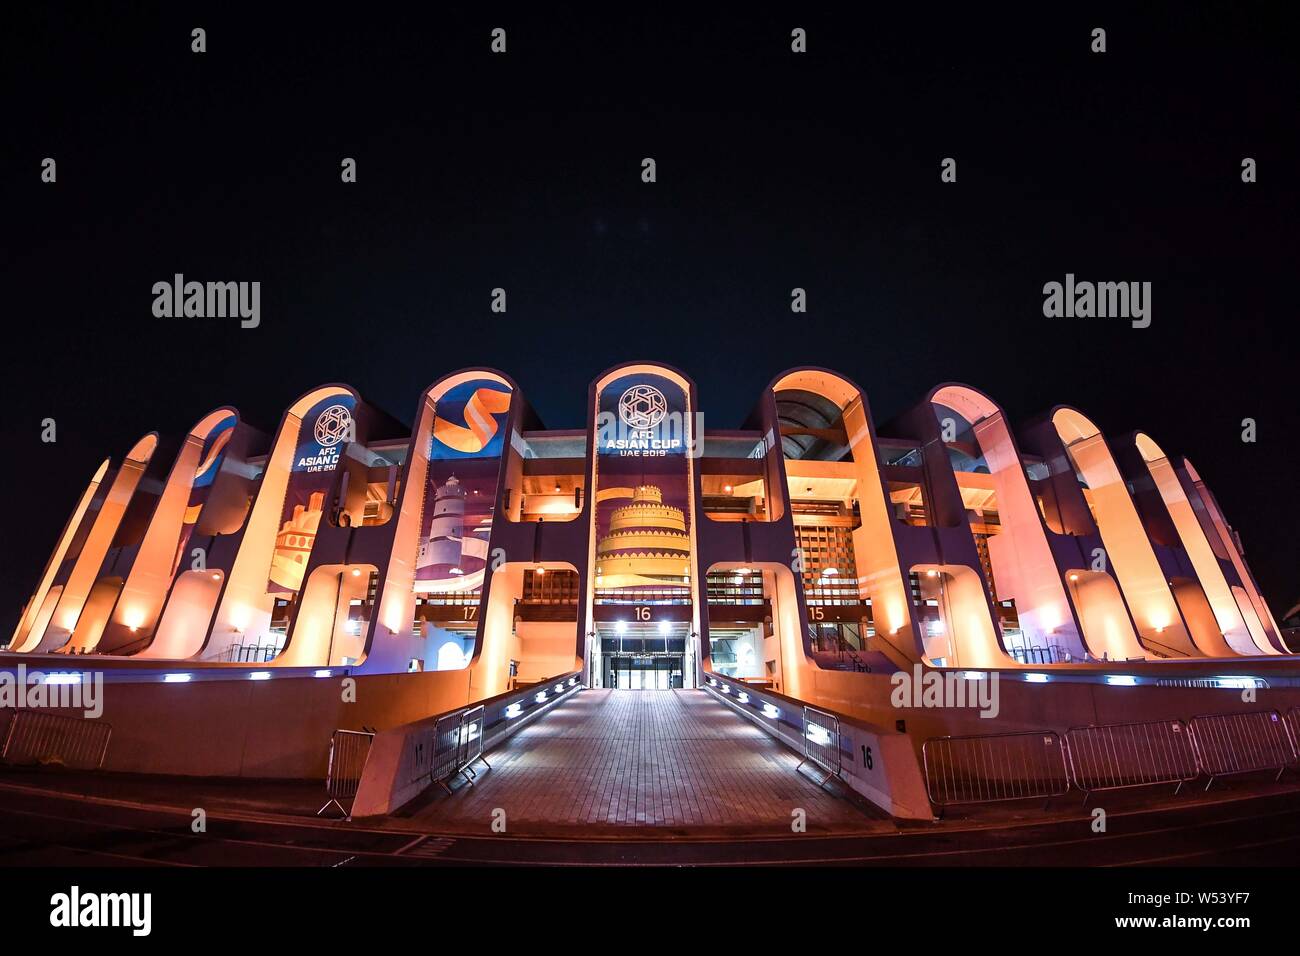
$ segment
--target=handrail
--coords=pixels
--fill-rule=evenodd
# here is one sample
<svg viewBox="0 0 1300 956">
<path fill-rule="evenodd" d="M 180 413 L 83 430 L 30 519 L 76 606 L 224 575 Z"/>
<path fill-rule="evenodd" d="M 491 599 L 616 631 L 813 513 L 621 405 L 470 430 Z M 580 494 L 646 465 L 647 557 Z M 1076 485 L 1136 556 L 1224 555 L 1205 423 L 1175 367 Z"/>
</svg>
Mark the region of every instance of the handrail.
<svg viewBox="0 0 1300 956">
<path fill-rule="evenodd" d="M 1191 659 L 1193 655 L 1152 639 L 1143 637 L 1139 635 L 1138 640 L 1139 644 L 1145 648 L 1150 646 L 1150 649 L 1159 648 L 1170 652 L 1174 655 L 1182 658 Z"/>
<path fill-rule="evenodd" d="M 378 731 L 360 783 L 354 811 L 358 816 L 392 813 L 434 784 L 462 774 L 471 785 L 475 774 L 464 772 L 471 763 L 484 762 L 482 755 L 581 686 L 582 672 L 572 671 L 532 685 L 391 728 Z"/>
<path fill-rule="evenodd" d="M 879 630 L 875 629 L 871 639 L 877 639 L 881 641 L 892 650 L 900 658 L 905 661 L 908 667 L 919 662 L 909 655 Z M 885 654 L 896 667 L 901 667 L 900 662 L 889 655 Z M 869 650 L 870 638 L 865 641 L 868 645 L 867 650 Z"/>
</svg>

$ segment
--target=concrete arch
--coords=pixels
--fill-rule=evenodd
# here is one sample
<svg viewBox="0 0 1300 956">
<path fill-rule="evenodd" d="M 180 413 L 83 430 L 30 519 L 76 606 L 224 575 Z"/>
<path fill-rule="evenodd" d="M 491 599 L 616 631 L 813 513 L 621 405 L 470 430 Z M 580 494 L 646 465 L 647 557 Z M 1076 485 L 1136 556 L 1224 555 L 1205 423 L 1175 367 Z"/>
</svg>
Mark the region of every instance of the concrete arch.
<svg viewBox="0 0 1300 956">
<path fill-rule="evenodd" d="M 322 564 L 313 568 L 304 582 L 292 632 L 282 653 L 275 658 L 274 665 L 282 667 L 356 666 L 364 657 L 367 621 L 350 615 L 351 601 L 362 599 L 367 592 L 371 577 L 379 569 L 367 564 L 346 565 Z"/>
<path fill-rule="evenodd" d="M 852 381 L 824 368 L 804 367 L 784 371 L 769 386 L 775 396 L 783 392 L 807 393 L 831 401 L 838 410 L 843 426 L 842 444 L 839 435 L 820 434 L 813 437 L 845 447 L 852 463 L 854 483 L 853 490 L 859 505 L 860 526 L 853 533 L 860 596 L 871 601 L 875 632 L 906 661 L 921 658 L 922 636 L 916 634 L 910 608 L 910 597 L 893 528 L 870 412 L 864 391 Z M 788 455 L 782 454 L 788 484 L 793 473 L 817 472 L 817 466 L 792 465 Z M 799 601 L 800 635 L 808 633 L 807 612 L 803 600 Z M 899 635 L 911 633 L 911 644 L 898 641 Z M 802 598 L 802 581 L 798 590 Z M 783 451 L 789 451 L 783 440 Z"/>
<path fill-rule="evenodd" d="M 123 517 L 158 445 L 159 437 L 156 432 L 150 432 L 137 441 L 124 458 L 113 480 L 48 622 L 33 651 L 39 653 L 54 651 L 66 645 L 73 637 L 103 567 L 104 562 Z M 96 593 L 96 609 L 106 614 L 109 595 L 102 586 Z"/>
<path fill-rule="evenodd" d="M 300 396 L 286 411 L 277 430 L 235 560 L 225 580 L 206 640 L 197 654 L 209 659 L 219 656 L 247 635 L 258 637 L 269 628 L 276 597 L 267 590 L 276 538 L 280 530 L 281 511 L 288 488 L 303 418 L 318 402 L 334 396 L 349 396 L 359 405 L 360 395 L 350 386 L 334 383 L 313 389 Z"/>
<path fill-rule="evenodd" d="M 437 402 L 451 389 L 467 381 L 486 379 L 508 388 L 513 406 L 521 392 L 511 378 L 490 368 L 466 368 L 443 376 L 425 389 L 419 400 L 407 458 L 402 471 L 401 490 L 394 520 L 393 542 L 387 570 L 379 586 L 376 620 L 370 622 L 364 658 L 368 672 L 404 671 L 412 659 L 421 659 L 427 665 L 425 638 L 415 629 L 415 587 L 425 489 L 429 476 L 429 452 L 434 432 Z M 483 614 L 480 614 L 476 654 L 482 645 Z M 484 570 L 484 593 L 492 572 Z"/>
<path fill-rule="evenodd" d="M 1019 448 L 1002 410 L 988 395 L 966 384 L 948 383 L 933 388 L 928 396 L 938 418 L 943 407 L 963 417 L 986 465 L 997 503 L 1002 532 L 989 538 L 988 547 L 999 597 L 1015 600 L 1022 631 L 1036 644 L 1059 645 L 1074 658 L 1084 660 L 1088 653 L 1075 612 L 1048 541 L 1046 524 L 1029 486 Z"/>
<path fill-rule="evenodd" d="M 110 461 L 105 459 L 92 476 L 64 527 L 43 572 L 39 583 L 21 614 L 8 648 L 11 652 L 29 652 L 37 646 L 62 592 L 61 584 L 54 591 L 54 581 L 67 556 L 70 547 L 109 469 Z"/>
<path fill-rule="evenodd" d="M 610 385 L 633 375 L 649 375 L 661 378 L 680 389 L 684 397 L 682 421 L 668 424 L 668 432 L 682 439 L 686 487 L 685 506 L 690 554 L 688 563 L 691 604 L 690 638 L 684 668 L 684 679 L 687 687 L 695 686 L 700 666 L 694 641 L 697 637 L 704 648 L 708 645 L 707 609 L 701 584 L 704 571 L 700 564 L 698 532 L 702 510 L 700 477 L 696 459 L 702 450 L 703 434 L 697 433 L 695 411 L 698 406 L 698 392 L 695 382 L 683 372 L 667 364 L 649 361 L 633 361 L 610 367 L 599 374 L 589 387 L 588 455 L 586 485 L 588 502 L 586 566 L 590 573 L 584 584 L 584 597 L 579 616 L 580 625 L 594 627 L 597 574 L 598 523 L 603 489 L 601 485 L 601 439 L 612 429 L 627 427 L 621 422 L 602 421 L 601 404 L 603 394 Z M 593 665 L 593 660 L 584 659 L 584 666 Z"/>
<path fill-rule="evenodd" d="M 1192 486 L 1188 500 L 1194 512 L 1203 517 L 1203 527 L 1208 539 L 1211 532 L 1218 537 L 1220 546 L 1235 570 L 1239 582 L 1230 586 L 1234 601 L 1248 629 L 1253 645 L 1263 654 L 1270 655 L 1291 653 L 1282 640 L 1279 627 L 1261 593 L 1216 499 L 1190 461 L 1185 458 L 1180 463 Z M 1213 538 L 1207 542 L 1213 547 Z"/>
<path fill-rule="evenodd" d="M 1069 406 L 1056 406 L 1050 416 L 1074 470 L 1081 481 L 1103 543 L 1109 565 L 1113 566 L 1142 646 L 1166 656 L 1203 656 L 1194 642 L 1173 593 L 1157 559 L 1120 470 L 1102 432 L 1081 412 Z"/>
<path fill-rule="evenodd" d="M 822 396 L 834 402 L 842 410 L 843 434 L 816 432 L 817 437 L 827 442 L 841 439 L 852 464 L 860 525 L 852 536 L 862 597 L 870 599 L 878 648 L 900 666 L 921 659 L 946 665 L 958 660 L 967 666 L 1017 666 L 1002 647 L 988 594 L 977 571 L 967 565 L 943 561 L 944 549 L 935 536 L 970 535 L 960 510 L 947 516 L 960 519 L 962 527 L 933 527 L 907 526 L 893 515 L 893 503 L 865 393 L 852 381 L 824 369 L 796 369 L 780 377 L 772 388 Z M 790 477 L 807 475 L 815 485 L 817 464 L 785 460 Z M 935 589 L 913 612 L 914 598 L 908 579 L 919 574 L 920 589 Z M 901 631 L 911 631 L 911 647 L 900 647 L 896 640 Z M 941 616 L 940 622 L 925 619 L 930 607 Z M 974 558 L 974 542 L 967 537 L 965 546 Z M 951 496 L 957 502 L 955 479 Z"/>
<path fill-rule="evenodd" d="M 706 573 L 743 569 L 761 571 L 771 602 L 771 635 L 766 635 L 760 626 L 746 638 L 754 654 L 755 672 L 740 677 L 764 677 L 773 680 L 775 689 L 783 693 L 811 693 L 815 685 L 816 662 L 808 654 L 802 637 L 807 628 L 801 624 L 803 609 L 798 579 L 788 564 L 760 561 L 727 561 L 713 564 L 706 569 Z M 775 673 L 765 673 L 760 670 L 765 661 L 775 661 Z M 708 673 L 716 670 L 711 656 L 705 669 Z"/>
<path fill-rule="evenodd" d="M 1134 441 L 1177 532 L 1178 538 L 1192 565 L 1211 610 L 1217 631 L 1226 645 L 1222 650 L 1215 648 L 1211 656 L 1228 656 L 1232 653 L 1250 656 L 1259 652 L 1203 529 L 1198 521 L 1174 466 L 1160 446 L 1147 433 L 1139 432 L 1134 436 Z M 1212 648 L 1204 647 L 1208 654 Z"/>
<path fill-rule="evenodd" d="M 550 572 L 578 570 L 571 564 L 560 561 L 507 561 L 494 569 L 490 587 L 484 592 L 485 602 L 480 607 L 480 621 L 474 649 L 463 666 L 471 670 L 470 685 L 475 699 L 502 693 L 510 689 L 510 661 L 517 662 L 519 681 L 535 681 L 582 667 L 582 659 L 575 651 L 573 624 L 563 623 L 523 636 L 515 619 L 515 596 L 522 592 L 525 572 L 541 569 Z M 437 652 L 438 637 L 431 635 L 426 661 Z"/>
<path fill-rule="evenodd" d="M 222 406 L 205 415 L 187 433 L 164 483 L 163 489 L 106 626 L 95 646 L 96 651 L 111 653 L 120 651 L 134 644 L 146 646 L 151 642 L 178 569 L 179 550 L 187 521 L 192 525 L 198 517 L 189 515 L 191 494 L 196 481 L 205 470 L 215 468 L 239 421 L 238 411 L 230 406 Z M 209 448 L 207 439 L 215 433 L 216 437 Z M 196 642 L 202 637 L 200 628 L 195 634 Z"/>
</svg>

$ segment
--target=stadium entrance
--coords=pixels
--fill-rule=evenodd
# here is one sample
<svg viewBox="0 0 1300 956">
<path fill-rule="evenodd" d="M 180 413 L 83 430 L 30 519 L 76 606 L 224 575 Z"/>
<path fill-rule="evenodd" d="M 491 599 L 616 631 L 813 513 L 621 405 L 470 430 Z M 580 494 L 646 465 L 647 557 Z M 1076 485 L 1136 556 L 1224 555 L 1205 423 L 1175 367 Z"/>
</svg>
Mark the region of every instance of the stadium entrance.
<svg viewBox="0 0 1300 956">
<path fill-rule="evenodd" d="M 655 623 L 618 622 L 598 624 L 602 686 L 610 689 L 643 690 L 665 690 L 684 687 L 684 664 L 689 628 L 689 622 L 662 621 Z"/>
</svg>

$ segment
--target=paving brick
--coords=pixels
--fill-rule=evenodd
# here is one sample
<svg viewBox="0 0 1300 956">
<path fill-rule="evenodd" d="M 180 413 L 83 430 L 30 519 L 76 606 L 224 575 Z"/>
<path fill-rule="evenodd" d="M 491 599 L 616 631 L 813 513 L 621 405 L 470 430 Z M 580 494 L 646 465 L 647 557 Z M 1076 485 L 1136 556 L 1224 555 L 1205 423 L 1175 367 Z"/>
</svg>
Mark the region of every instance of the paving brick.
<svg viewBox="0 0 1300 956">
<path fill-rule="evenodd" d="M 815 784 L 796 770 L 799 757 L 702 690 L 648 691 L 586 690 L 570 698 L 488 755 L 492 770 L 478 774 L 475 787 L 461 786 L 450 796 L 439 797 L 419 811 L 416 818 L 436 830 L 489 833 L 494 808 L 505 809 L 509 833 L 538 835 L 609 830 L 628 836 L 633 829 L 789 834 L 792 810 L 805 809 L 809 833 L 858 831 L 872 822 L 856 805 Z"/>
</svg>

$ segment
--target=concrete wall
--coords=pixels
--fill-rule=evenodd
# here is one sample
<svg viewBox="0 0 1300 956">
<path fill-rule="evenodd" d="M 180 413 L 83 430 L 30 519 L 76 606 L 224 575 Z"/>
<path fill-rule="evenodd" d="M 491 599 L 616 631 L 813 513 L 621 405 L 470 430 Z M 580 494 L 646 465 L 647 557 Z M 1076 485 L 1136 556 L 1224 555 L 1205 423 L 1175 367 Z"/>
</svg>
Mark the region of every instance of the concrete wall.
<svg viewBox="0 0 1300 956">
<path fill-rule="evenodd" d="M 841 714 L 839 720 L 840 779 L 856 792 L 895 818 L 926 820 L 933 819 L 917 754 L 906 736 L 883 727 L 860 722 Z M 714 675 L 710 675 L 704 685 L 704 689 L 798 753 L 804 754 L 803 702 Z M 775 717 L 764 715 L 761 708 L 765 703 L 774 706 L 778 713 Z M 717 688 L 707 683 L 710 679 L 717 682 Z M 747 698 L 742 704 L 741 693 Z"/>
<path fill-rule="evenodd" d="M 343 678 L 279 677 L 269 680 L 196 681 L 189 683 L 105 683 L 103 719 L 114 729 L 104 769 L 124 772 L 279 779 L 325 778 L 331 733 L 336 729 L 388 728 L 461 706 L 469 702 L 469 671 L 457 671 L 355 677 L 355 703 L 344 702 Z"/>
<path fill-rule="evenodd" d="M 977 708 L 894 707 L 890 701 L 893 686 L 888 675 L 816 671 L 808 703 L 881 726 L 894 728 L 900 719 L 918 750 L 926 738 L 950 735 L 1003 733 L 1024 730 L 1053 730 L 1062 734 L 1076 726 L 1194 717 L 1205 714 L 1276 710 L 1283 712 L 1300 705 L 1300 687 L 1275 687 L 1257 690 L 1255 702 L 1242 701 L 1242 690 L 1212 688 L 1138 687 L 1076 682 L 1027 683 L 1019 673 L 1011 672 L 998 682 L 998 713 L 995 719 L 982 718 Z"/>
</svg>

